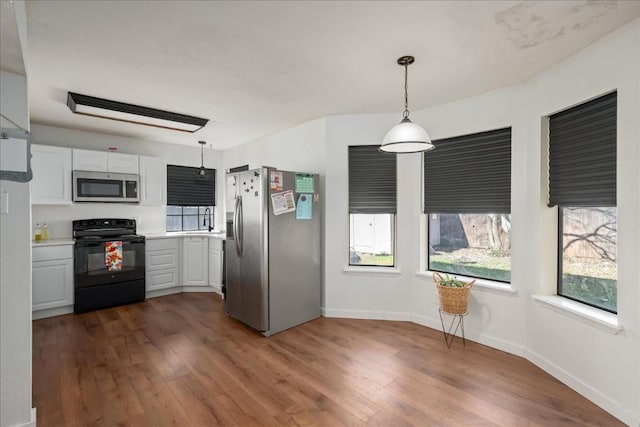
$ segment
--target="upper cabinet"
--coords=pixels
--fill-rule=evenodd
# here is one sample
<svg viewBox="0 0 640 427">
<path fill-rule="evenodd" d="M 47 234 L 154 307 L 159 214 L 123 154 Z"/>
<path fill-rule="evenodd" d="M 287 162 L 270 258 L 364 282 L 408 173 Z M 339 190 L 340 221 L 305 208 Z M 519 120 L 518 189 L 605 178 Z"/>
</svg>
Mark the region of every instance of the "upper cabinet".
<svg viewBox="0 0 640 427">
<path fill-rule="evenodd" d="M 73 169 L 78 170 L 104 172 L 111 172 L 137 174 L 139 173 L 138 159 L 137 155 L 109 152 L 96 151 L 79 149 L 73 149 Z"/>
<path fill-rule="evenodd" d="M 145 156 L 139 156 L 140 174 L 140 204 L 161 206 L 166 204 L 166 162 L 161 158 Z"/>
<path fill-rule="evenodd" d="M 72 204 L 72 181 L 71 177 L 72 165 L 72 150 L 68 148 L 42 145 L 32 144 L 31 148 L 32 156 L 31 162 L 33 174 L 31 185 L 31 196 L 32 204 Z"/>
<path fill-rule="evenodd" d="M 133 174 L 139 174 L 139 156 L 135 155 L 118 153 L 109 152 L 107 153 L 108 165 L 108 172 L 126 173 Z"/>
</svg>

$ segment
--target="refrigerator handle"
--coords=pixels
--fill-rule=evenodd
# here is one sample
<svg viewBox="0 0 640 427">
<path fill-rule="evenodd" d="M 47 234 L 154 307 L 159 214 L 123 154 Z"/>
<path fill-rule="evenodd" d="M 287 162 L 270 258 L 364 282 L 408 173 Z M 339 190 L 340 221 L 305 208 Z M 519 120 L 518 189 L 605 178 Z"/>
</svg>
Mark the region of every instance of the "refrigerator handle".
<svg viewBox="0 0 640 427">
<path fill-rule="evenodd" d="M 242 256 L 244 243 L 243 240 L 243 227 L 244 229 L 243 220 L 243 207 L 242 198 L 240 195 L 238 198 L 238 238 L 236 239 L 236 243 L 239 248 L 239 255 Z"/>
<path fill-rule="evenodd" d="M 236 252 L 239 257 L 241 255 L 239 243 L 238 227 L 239 215 L 239 210 L 240 196 L 237 196 L 235 199 L 234 213 L 233 220 L 233 235 Z"/>
</svg>

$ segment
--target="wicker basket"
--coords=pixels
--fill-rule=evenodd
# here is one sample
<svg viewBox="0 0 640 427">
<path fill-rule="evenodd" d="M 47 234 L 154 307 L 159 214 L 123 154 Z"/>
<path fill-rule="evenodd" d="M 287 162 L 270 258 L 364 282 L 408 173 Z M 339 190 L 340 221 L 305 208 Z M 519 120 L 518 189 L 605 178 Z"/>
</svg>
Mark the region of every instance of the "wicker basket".
<svg viewBox="0 0 640 427">
<path fill-rule="evenodd" d="M 439 273 L 433 273 L 433 278 L 438 290 L 440 305 L 440 309 L 444 312 L 451 314 L 464 314 L 467 312 L 468 298 L 471 288 L 475 281 L 475 279 L 469 282 L 465 283 L 463 287 L 457 288 L 458 287 L 441 286 L 440 281 L 444 279 Z"/>
</svg>

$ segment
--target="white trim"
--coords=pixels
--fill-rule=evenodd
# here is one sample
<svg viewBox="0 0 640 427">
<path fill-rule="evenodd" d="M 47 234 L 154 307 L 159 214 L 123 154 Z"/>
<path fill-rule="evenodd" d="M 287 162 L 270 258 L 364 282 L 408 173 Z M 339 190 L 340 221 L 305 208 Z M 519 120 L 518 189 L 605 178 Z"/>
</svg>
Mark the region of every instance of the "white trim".
<svg viewBox="0 0 640 427">
<path fill-rule="evenodd" d="M 20 424 L 16 425 L 16 427 L 36 427 L 37 415 L 36 408 L 32 407 L 30 411 L 30 418 L 27 422 Z"/>
<path fill-rule="evenodd" d="M 510 342 L 494 338 L 480 333 L 470 328 L 472 322 L 466 321 L 465 324 L 465 339 L 471 341 L 479 343 L 520 357 L 524 357 L 525 349 L 522 345 L 518 345 Z M 411 322 L 436 330 L 442 333 L 442 326 L 438 318 L 430 318 L 422 315 L 412 314 L 411 318 Z M 456 336 L 460 336 L 459 332 Z"/>
<path fill-rule="evenodd" d="M 330 318 L 345 318 L 356 319 L 379 320 L 402 321 L 411 321 L 411 314 L 406 312 L 369 311 L 359 310 L 354 310 L 332 309 L 322 308 L 322 316 Z"/>
<path fill-rule="evenodd" d="M 559 296 L 539 295 L 532 295 L 533 299 L 544 307 L 591 325 L 614 335 L 625 329 L 619 322 L 617 315 Z"/>
<path fill-rule="evenodd" d="M 58 307 L 35 311 L 32 312 L 32 320 L 36 320 L 50 317 L 68 314 L 73 313 L 73 305 L 68 305 L 70 306 Z"/>
<path fill-rule="evenodd" d="M 513 288 L 510 284 L 483 279 L 479 279 L 455 274 L 454 276 L 464 281 L 476 280 L 473 286 L 474 289 L 499 294 L 504 294 L 512 296 L 517 296 L 517 290 Z M 415 274 L 417 278 L 433 281 L 433 272 L 429 271 L 422 271 Z"/>
<path fill-rule="evenodd" d="M 394 267 L 387 267 L 379 266 L 381 267 L 367 266 L 345 266 L 343 271 L 348 274 L 374 275 L 401 275 L 402 271 Z"/>
<path fill-rule="evenodd" d="M 164 296 L 179 293 L 183 292 L 182 291 L 182 287 L 171 287 L 169 288 L 160 289 L 154 290 L 147 290 L 146 293 L 146 299 Z"/>
<path fill-rule="evenodd" d="M 182 292 L 216 292 L 216 289 L 207 285 L 208 286 L 183 286 L 181 289 Z"/>
<path fill-rule="evenodd" d="M 526 351 L 525 358 L 538 367 L 546 372 L 609 413 L 623 422 L 631 426 L 638 422 L 637 416 L 622 404 L 613 400 L 593 387 L 558 366 L 542 356 L 528 349 Z"/>
<path fill-rule="evenodd" d="M 208 285 L 213 289 L 214 292 L 220 294 L 218 295 L 222 295 L 222 285 L 220 284 L 219 284 L 216 283 Z"/>
</svg>

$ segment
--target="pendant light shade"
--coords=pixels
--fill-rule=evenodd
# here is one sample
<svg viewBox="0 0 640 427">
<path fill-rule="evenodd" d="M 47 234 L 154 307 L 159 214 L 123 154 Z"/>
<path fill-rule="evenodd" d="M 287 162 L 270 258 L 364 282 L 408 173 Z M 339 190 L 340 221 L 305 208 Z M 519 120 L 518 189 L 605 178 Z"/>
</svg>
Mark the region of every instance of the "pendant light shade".
<svg viewBox="0 0 640 427">
<path fill-rule="evenodd" d="M 420 126 L 414 123 L 409 119 L 408 102 L 408 85 L 407 81 L 408 73 L 408 66 L 416 60 L 411 56 L 404 56 L 398 59 L 397 63 L 405 67 L 405 109 L 403 113 L 403 120 L 389 131 L 385 137 L 380 148 L 380 151 L 396 153 L 412 153 L 428 151 L 435 148 L 430 139 L 426 131 Z"/>
</svg>

